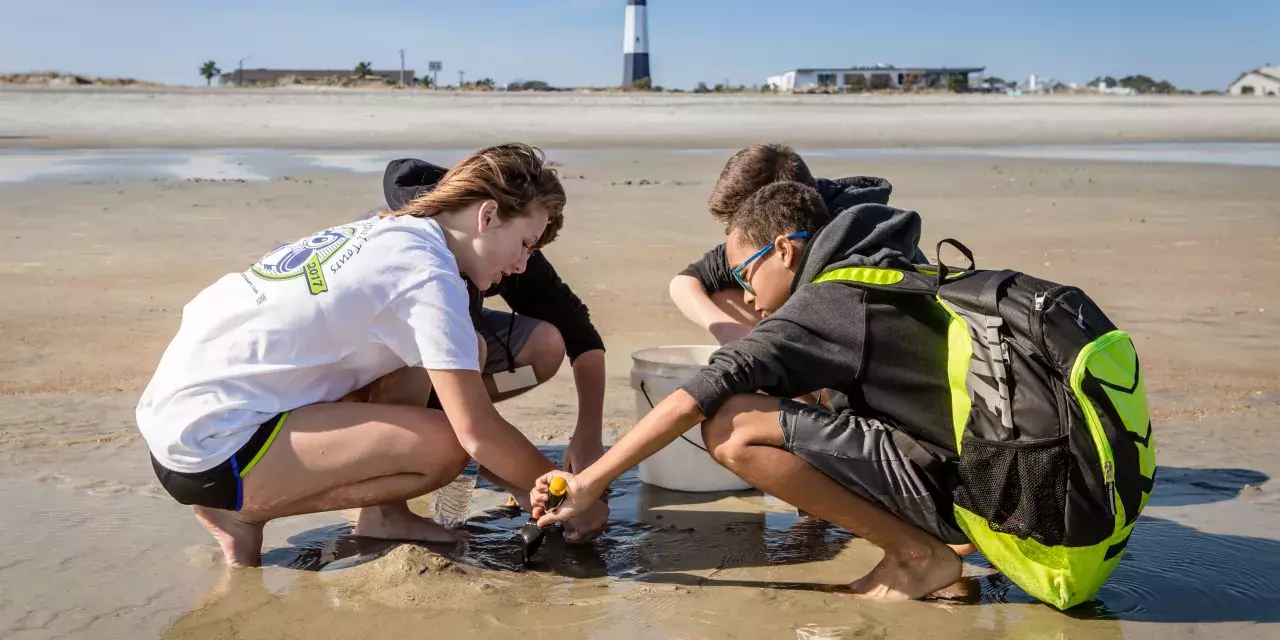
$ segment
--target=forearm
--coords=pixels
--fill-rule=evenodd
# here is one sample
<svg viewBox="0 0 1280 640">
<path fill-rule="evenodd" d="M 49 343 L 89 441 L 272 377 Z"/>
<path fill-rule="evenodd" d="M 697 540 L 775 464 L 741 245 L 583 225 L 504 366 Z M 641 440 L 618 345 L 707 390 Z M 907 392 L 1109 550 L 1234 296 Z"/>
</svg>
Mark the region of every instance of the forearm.
<svg viewBox="0 0 1280 640">
<path fill-rule="evenodd" d="M 460 438 L 460 443 L 476 462 L 501 479 L 501 485 L 510 490 L 514 488 L 528 492 L 538 477 L 557 467 L 545 456 L 518 430 L 495 413 L 495 421 L 482 431 L 480 437 Z"/>
<path fill-rule="evenodd" d="M 582 353 L 574 361 L 572 367 L 579 405 L 577 424 L 572 438 L 576 441 L 581 440 L 599 443 L 602 439 L 601 428 L 603 420 L 603 413 L 606 379 L 605 356 L 603 350 L 593 350 Z"/>
<path fill-rule="evenodd" d="M 598 461 L 576 476 L 575 483 L 598 496 L 609 484 L 627 470 L 658 451 L 704 419 L 692 397 L 682 390 L 677 390 L 651 410 L 631 431 L 614 445 Z"/>
<path fill-rule="evenodd" d="M 686 318 L 706 330 L 717 324 L 734 323 L 740 322 L 717 306 L 695 277 L 684 275 L 677 275 L 671 282 L 669 288 L 669 295 L 677 307 Z"/>
<path fill-rule="evenodd" d="M 499 415 L 489 398 L 478 372 L 466 370 L 428 370 L 445 412 L 463 449 L 481 466 L 486 468 L 510 485 L 525 491 L 532 489 L 535 479 L 556 467 L 525 436 Z"/>
</svg>

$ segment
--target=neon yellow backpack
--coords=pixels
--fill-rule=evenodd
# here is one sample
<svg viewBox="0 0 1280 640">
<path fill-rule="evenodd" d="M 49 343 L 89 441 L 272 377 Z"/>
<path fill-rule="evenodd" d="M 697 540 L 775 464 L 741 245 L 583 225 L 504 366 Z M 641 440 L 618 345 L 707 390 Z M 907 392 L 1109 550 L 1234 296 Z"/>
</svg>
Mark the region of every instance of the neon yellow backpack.
<svg viewBox="0 0 1280 640">
<path fill-rule="evenodd" d="M 1147 400 L 1137 354 L 1129 336 L 1114 325 L 1083 291 L 1008 270 L 975 270 L 971 251 L 949 238 L 938 243 L 953 245 L 969 259 L 970 269 L 954 271 L 942 264 L 903 270 L 862 267 L 835 268 L 820 275 L 813 282 L 838 281 L 864 288 L 930 295 L 949 313 L 947 372 L 957 448 L 959 481 L 953 492 L 955 518 L 961 528 L 994 566 L 1034 597 L 1063 610 L 1091 599 L 1119 563 L 1135 522 L 1152 492 L 1156 465 Z"/>
</svg>

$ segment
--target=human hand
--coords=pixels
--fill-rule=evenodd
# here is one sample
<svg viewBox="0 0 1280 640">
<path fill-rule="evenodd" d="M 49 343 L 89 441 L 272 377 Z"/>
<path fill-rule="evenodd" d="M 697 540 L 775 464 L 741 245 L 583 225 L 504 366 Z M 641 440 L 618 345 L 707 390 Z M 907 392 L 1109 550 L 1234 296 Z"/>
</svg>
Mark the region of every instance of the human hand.
<svg viewBox="0 0 1280 640">
<path fill-rule="evenodd" d="M 575 474 L 580 473 L 601 457 L 604 453 L 603 446 L 598 435 L 594 439 L 588 435 L 576 435 L 590 433 L 599 434 L 600 430 L 599 424 L 595 426 L 593 432 L 591 426 L 584 427 L 580 424 L 566 451 L 562 467 L 567 472 Z"/>
<path fill-rule="evenodd" d="M 596 500 L 589 506 L 585 512 L 570 519 L 565 525 L 564 537 L 567 542 L 574 543 L 588 542 L 603 532 L 606 527 L 611 508 L 602 501 Z"/>
<path fill-rule="evenodd" d="M 559 522 L 566 523 L 577 516 L 589 516 L 580 522 L 582 527 L 574 526 L 575 529 L 584 528 L 600 515 L 599 510 L 592 511 L 592 503 L 596 502 L 600 492 L 579 484 L 573 474 L 560 471 L 552 471 L 539 478 L 530 494 L 530 498 L 533 508 L 532 514 L 538 521 L 540 527 Z M 553 512 L 547 512 L 546 508 L 550 495 L 550 485 L 552 480 L 557 477 L 563 478 L 567 485 L 565 498 Z M 604 515 L 607 517 L 607 507 Z"/>
</svg>

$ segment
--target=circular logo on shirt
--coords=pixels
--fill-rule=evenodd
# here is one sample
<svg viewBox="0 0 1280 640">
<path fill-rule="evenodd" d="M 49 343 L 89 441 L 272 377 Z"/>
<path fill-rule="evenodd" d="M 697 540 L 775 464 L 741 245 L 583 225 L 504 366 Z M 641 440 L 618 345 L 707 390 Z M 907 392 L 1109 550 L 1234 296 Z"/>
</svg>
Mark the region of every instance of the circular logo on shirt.
<svg viewBox="0 0 1280 640">
<path fill-rule="evenodd" d="M 293 243 L 283 245 L 268 253 L 250 269 L 254 274 L 265 279 L 276 280 L 290 279 L 305 276 L 306 263 L 313 260 L 322 264 L 335 254 L 356 232 L 355 227 L 347 226 L 328 229 Z"/>
<path fill-rule="evenodd" d="M 312 235 L 290 244 L 283 245 L 270 252 L 249 269 L 255 276 L 268 280 L 286 280 L 303 277 L 307 278 L 313 295 L 328 290 L 320 267 L 338 252 L 357 232 L 356 226 L 342 226 L 328 229 Z"/>
</svg>

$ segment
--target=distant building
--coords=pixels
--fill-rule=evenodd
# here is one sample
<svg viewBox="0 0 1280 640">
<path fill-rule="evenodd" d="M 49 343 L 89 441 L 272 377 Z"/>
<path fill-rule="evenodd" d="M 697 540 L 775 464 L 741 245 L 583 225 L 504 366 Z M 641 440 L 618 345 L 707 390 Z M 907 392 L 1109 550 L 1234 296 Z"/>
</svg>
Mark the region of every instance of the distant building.
<svg viewBox="0 0 1280 640">
<path fill-rule="evenodd" d="M 274 85 L 286 78 L 295 78 L 301 81 L 319 82 L 336 76 L 343 79 L 354 78 L 356 74 L 351 69 L 335 70 L 317 70 L 263 69 L 235 70 L 219 75 L 219 84 L 226 86 L 259 85 Z M 365 79 L 381 79 L 393 83 L 398 83 L 402 72 L 398 70 L 372 70 L 365 74 Z M 406 84 L 412 84 L 416 77 L 413 70 L 405 69 L 403 73 Z"/>
<path fill-rule="evenodd" d="M 786 92 L 805 91 L 842 91 L 928 89 L 946 89 L 952 87 L 952 78 L 960 78 L 962 88 L 967 88 L 970 74 L 983 72 L 986 67 L 938 68 L 902 68 L 889 65 L 878 65 L 844 68 L 809 68 L 793 69 L 767 79 L 766 83 L 778 91 Z"/>
<path fill-rule="evenodd" d="M 1100 94 L 1109 95 L 1122 95 L 1127 96 L 1136 95 L 1137 92 L 1131 87 L 1122 86 L 1118 84 L 1114 86 L 1107 86 L 1105 79 L 1100 81 L 1095 85 L 1088 87 Z"/>
<path fill-rule="evenodd" d="M 1232 95 L 1280 95 L 1280 67 L 1265 66 L 1242 74 L 1229 88 L 1228 93 Z"/>
<path fill-rule="evenodd" d="M 1056 93 L 1075 91 L 1079 87 L 1073 83 L 1062 83 L 1054 78 L 1031 73 L 1026 81 L 1016 83 L 1014 95 L 1021 95 L 1027 93 Z"/>
</svg>

